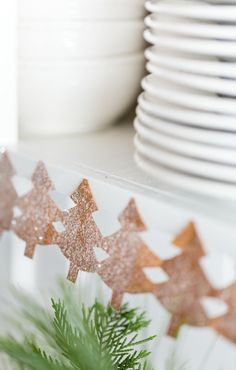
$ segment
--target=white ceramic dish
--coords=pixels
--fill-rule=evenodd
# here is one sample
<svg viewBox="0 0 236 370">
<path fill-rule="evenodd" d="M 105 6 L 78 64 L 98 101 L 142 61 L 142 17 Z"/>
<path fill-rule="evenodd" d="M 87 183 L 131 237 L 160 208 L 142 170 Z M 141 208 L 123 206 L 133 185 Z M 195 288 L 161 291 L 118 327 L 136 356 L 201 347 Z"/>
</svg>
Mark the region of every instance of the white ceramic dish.
<svg viewBox="0 0 236 370">
<path fill-rule="evenodd" d="M 50 21 L 53 19 L 64 20 L 77 20 L 81 19 L 83 20 L 87 19 L 92 20 L 97 19 L 103 20 L 132 19 L 143 19 L 145 12 L 143 4 L 143 0 L 120 0 L 39 0 L 20 0 L 19 9 L 19 15 L 20 19 L 46 19 Z"/>
<path fill-rule="evenodd" d="M 196 142 L 224 147 L 232 148 L 236 148 L 236 132 L 228 132 L 230 133 L 214 130 L 209 130 L 205 128 L 203 129 L 199 127 L 193 127 L 176 123 L 175 122 L 163 119 L 157 116 L 157 117 L 145 112 L 140 105 L 136 110 L 138 120 L 142 126 L 152 129 L 174 137 L 183 139 L 187 140 L 191 142 Z"/>
<path fill-rule="evenodd" d="M 143 93 L 139 98 L 139 105 L 147 112 L 155 116 L 190 126 L 195 126 L 204 128 L 236 132 L 236 122 L 234 116 L 227 116 L 209 112 L 203 112 L 195 110 L 185 108 L 162 100 L 157 98 L 153 99 L 153 97 L 147 93 Z"/>
<path fill-rule="evenodd" d="M 146 9 L 150 12 L 156 13 L 160 15 L 176 16 L 195 19 L 203 20 L 208 20 L 226 22 L 236 22 L 236 18 L 235 3 L 232 1 L 230 2 L 235 5 L 229 5 L 225 6 L 222 2 L 218 5 L 217 4 L 213 6 L 211 4 L 202 2 L 187 1 L 187 3 L 184 1 L 173 1 L 155 2 L 150 0 L 146 2 Z"/>
<path fill-rule="evenodd" d="M 142 80 L 142 86 L 144 90 L 148 92 L 151 96 L 153 101 L 155 102 L 155 98 L 163 99 L 164 100 L 187 108 L 191 108 L 209 112 L 215 112 L 227 115 L 236 115 L 236 108 L 235 99 L 229 98 L 218 97 L 213 94 L 202 93 L 193 89 L 185 88 L 180 86 L 176 84 L 170 83 L 163 79 L 157 78 L 153 75 L 149 75 Z M 236 116 L 235 118 L 235 125 L 236 123 Z"/>
<path fill-rule="evenodd" d="M 218 60 L 216 57 L 202 57 L 194 55 L 168 51 L 168 50 L 156 47 L 150 47 L 145 51 L 145 55 L 148 60 L 154 63 L 157 67 L 160 66 L 166 67 L 175 70 L 204 75 L 211 76 L 223 77 L 231 79 L 236 79 L 236 63 L 229 63 Z"/>
<path fill-rule="evenodd" d="M 19 83 L 20 131 L 22 136 L 46 136 L 64 134 L 71 134 L 99 129 L 110 125 L 116 121 L 128 111 L 134 102 L 140 89 L 140 80 L 144 72 L 144 56 L 140 53 L 122 57 L 87 60 L 76 60 L 72 62 L 59 61 L 55 62 L 35 62 L 21 63 L 19 71 Z"/>
<path fill-rule="evenodd" d="M 149 27 L 152 33 L 157 36 L 161 33 L 164 34 L 183 35 L 189 37 L 216 39 L 229 40 L 236 40 L 236 25 L 218 25 L 220 24 L 198 22 L 193 20 L 186 20 L 181 18 L 171 17 L 170 18 L 152 15 L 151 15 L 145 18 L 145 23 L 147 27 Z"/>
<path fill-rule="evenodd" d="M 179 84 L 180 86 L 184 86 L 202 91 L 213 92 L 211 93 L 232 96 L 236 96 L 236 80 L 232 80 L 219 78 L 210 76 L 211 77 L 195 75 L 190 73 L 185 73 L 181 71 L 176 71 L 168 69 L 162 67 L 158 67 L 150 61 L 147 65 L 147 70 L 158 78 L 163 79 L 175 84 Z"/>
<path fill-rule="evenodd" d="M 179 188 L 185 191 L 192 193 L 197 193 L 220 199 L 236 200 L 236 189 L 235 185 L 232 185 L 200 178 L 192 176 L 187 174 L 174 171 L 168 168 L 163 166 L 156 162 L 155 163 L 149 160 L 143 156 L 139 153 L 136 153 L 135 157 L 135 161 L 138 167 L 144 171 L 151 176 L 162 182 L 170 185 L 175 188 Z"/>
<path fill-rule="evenodd" d="M 142 139 L 136 135 L 135 140 L 135 146 L 136 150 L 144 156 L 150 159 L 151 161 L 159 163 L 164 166 L 174 169 L 174 170 L 184 172 L 195 176 L 202 177 L 208 179 L 231 183 L 236 184 L 236 167 L 195 159 L 177 154 L 177 153 L 168 151 L 157 145 L 153 146 L 149 142 L 141 140 Z"/>
<path fill-rule="evenodd" d="M 59 21 L 56 22 L 28 21 L 21 22 L 19 28 L 19 56 L 22 58 L 79 58 L 102 57 L 119 55 L 143 51 L 145 43 L 143 39 L 143 32 L 144 26 L 142 20 L 134 20 L 132 21 L 118 21 L 114 22 L 110 21 L 105 22 L 97 21 L 88 22 L 84 21 L 73 22 Z"/>
<path fill-rule="evenodd" d="M 146 41 L 156 46 L 173 50 L 175 50 L 187 53 L 197 54 L 209 56 L 215 56 L 223 58 L 236 58 L 236 41 L 208 40 L 197 38 L 192 39 L 185 37 L 178 37 L 170 35 L 164 35 L 160 33 L 153 35 L 150 30 L 144 30 L 144 37 Z"/>
<path fill-rule="evenodd" d="M 208 145 L 187 140 L 173 137 L 172 135 L 164 134 L 156 129 L 150 129 L 146 127 L 136 118 L 134 125 L 139 137 L 147 142 L 151 143 L 155 146 L 177 153 L 184 156 L 205 160 L 207 157 L 207 160 L 229 165 L 236 165 L 236 149 L 231 149 L 227 148 Z"/>
<path fill-rule="evenodd" d="M 216 4 L 220 5 L 224 4 L 228 5 L 235 4 L 235 0 L 224 0 L 226 1 L 218 0 L 201 0 L 204 2 L 208 4 Z"/>
</svg>

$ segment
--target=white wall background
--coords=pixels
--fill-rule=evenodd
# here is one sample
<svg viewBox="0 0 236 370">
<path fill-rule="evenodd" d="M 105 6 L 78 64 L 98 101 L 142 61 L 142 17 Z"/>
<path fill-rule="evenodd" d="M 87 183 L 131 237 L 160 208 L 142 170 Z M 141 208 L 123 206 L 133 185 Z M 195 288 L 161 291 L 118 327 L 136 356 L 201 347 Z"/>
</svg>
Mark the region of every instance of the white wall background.
<svg viewBox="0 0 236 370">
<path fill-rule="evenodd" d="M 0 145 L 10 145 L 16 143 L 17 133 L 17 0 L 0 0 Z"/>
</svg>

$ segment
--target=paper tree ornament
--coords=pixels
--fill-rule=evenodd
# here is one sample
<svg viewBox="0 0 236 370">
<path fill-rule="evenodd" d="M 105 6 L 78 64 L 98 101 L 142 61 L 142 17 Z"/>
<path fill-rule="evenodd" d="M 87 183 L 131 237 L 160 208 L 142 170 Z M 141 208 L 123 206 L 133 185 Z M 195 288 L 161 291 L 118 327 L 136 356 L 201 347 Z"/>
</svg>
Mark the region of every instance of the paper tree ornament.
<svg viewBox="0 0 236 370">
<path fill-rule="evenodd" d="M 220 334 L 229 340 L 235 343 L 236 345 L 236 283 L 234 283 L 234 284 L 227 288 L 223 290 L 219 293 L 218 298 L 222 299 L 227 305 L 228 306 L 228 310 L 226 314 L 214 320 L 212 320 L 210 326 L 211 326 Z"/>
<path fill-rule="evenodd" d="M 141 218 L 138 211 L 134 200 L 132 199 L 119 218 L 121 229 L 117 232 L 103 239 L 102 243 L 102 247 L 109 256 L 108 258 L 99 264 L 98 271 L 105 283 L 112 289 L 113 293 L 111 303 L 115 309 L 119 309 L 121 305 L 124 293 L 139 293 L 152 292 L 154 287 L 153 283 L 149 281 L 144 272 L 144 267 L 158 267 L 161 263 L 160 259 L 153 253 L 148 248 L 138 234 L 147 229 Z"/>
<path fill-rule="evenodd" d="M 207 279 L 199 263 L 200 258 L 205 255 L 204 250 L 193 223 L 190 223 L 177 237 L 173 243 L 182 250 L 181 254 L 169 260 L 163 261 L 162 268 L 168 275 L 169 279 L 167 282 L 157 285 L 154 292 L 155 295 L 165 308 L 172 314 L 172 318 L 168 334 L 171 336 L 176 336 L 182 324 L 186 324 L 196 326 L 204 326 L 208 325 L 209 320 L 201 304 L 201 298 L 213 295 L 214 291 Z"/>
<path fill-rule="evenodd" d="M 4 151 L 0 158 L 0 235 L 6 230 L 10 230 L 14 211 L 13 211 L 17 198 L 17 194 L 12 183 L 12 178 L 15 174 L 15 172 L 8 156 Z"/>
<path fill-rule="evenodd" d="M 200 239 L 198 235 L 197 231 L 193 222 L 190 222 L 184 229 L 174 240 L 172 243 L 177 247 L 181 249 L 182 249 L 183 252 L 188 253 L 194 254 L 195 258 L 198 260 L 206 255 L 204 248 Z"/>
<path fill-rule="evenodd" d="M 17 204 L 22 213 L 15 221 L 15 225 L 13 227 L 14 232 L 23 240 L 26 242 L 25 255 L 30 258 L 33 258 L 35 251 L 36 245 L 47 245 L 52 244 L 51 223 L 61 219 L 61 212 L 59 209 L 50 197 L 49 192 L 54 189 L 53 185 L 48 175 L 45 165 L 41 162 L 39 162 L 33 175 L 32 179 L 33 187 L 31 191 L 18 199 Z"/>
<path fill-rule="evenodd" d="M 54 232 L 54 241 L 60 248 L 65 257 L 70 261 L 70 267 L 68 275 L 68 279 L 73 282 L 76 281 L 79 271 L 92 272 L 96 272 L 97 262 L 94 247 L 99 246 L 102 236 L 93 218 L 93 212 L 97 211 L 97 206 L 93 197 L 88 181 L 84 179 L 76 191 L 71 196 L 76 206 L 63 213 L 62 222 L 66 231 L 59 233 Z"/>
</svg>

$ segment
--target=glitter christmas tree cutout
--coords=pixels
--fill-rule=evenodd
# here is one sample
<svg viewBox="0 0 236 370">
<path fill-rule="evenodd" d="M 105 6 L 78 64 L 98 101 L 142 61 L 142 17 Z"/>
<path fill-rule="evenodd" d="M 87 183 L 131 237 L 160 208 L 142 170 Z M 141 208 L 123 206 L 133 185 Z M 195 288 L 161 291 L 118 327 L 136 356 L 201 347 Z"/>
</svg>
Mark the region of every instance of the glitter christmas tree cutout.
<svg viewBox="0 0 236 370">
<path fill-rule="evenodd" d="M 209 321 L 207 316 L 201 304 L 201 298 L 212 295 L 214 294 L 214 290 L 208 281 L 199 263 L 201 257 L 205 255 L 204 250 L 193 223 L 190 223 L 177 237 L 173 243 L 182 250 L 181 254 L 169 260 L 163 262 L 162 268 L 168 275 L 170 279 L 166 282 L 161 284 L 157 284 L 154 293 L 157 298 L 168 311 L 172 314 L 172 318 L 168 334 L 171 336 L 176 336 L 181 326 L 185 324 L 202 327 L 208 325 Z"/>
<path fill-rule="evenodd" d="M 59 209 L 50 196 L 50 192 L 54 187 L 44 164 L 39 162 L 32 177 L 33 188 L 26 195 L 18 197 L 12 181 L 15 171 L 8 155 L 5 151 L 0 157 L 0 236 L 6 230 L 13 230 L 26 244 L 25 255 L 32 258 L 37 245 L 46 245 L 57 244 L 64 255 L 70 262 L 68 277 L 72 282 L 76 281 L 79 271 L 92 272 L 97 272 L 112 291 L 112 306 L 118 310 L 121 306 L 124 294 L 152 293 L 172 315 L 171 323 L 168 334 L 175 337 L 183 324 L 199 327 L 207 326 L 213 328 L 219 335 L 236 344 L 235 328 L 236 324 L 236 283 L 225 289 L 219 291 L 212 287 L 201 267 L 200 260 L 206 253 L 193 223 L 189 224 L 175 239 L 173 243 L 182 253 L 171 259 L 163 261 L 151 251 L 141 238 L 140 234 L 147 229 L 138 211 L 135 201 L 131 199 L 119 218 L 121 226 L 117 232 L 107 237 L 103 238 L 100 231 L 93 218 L 93 213 L 97 211 L 97 206 L 91 191 L 88 181 L 84 179 L 71 197 L 75 204 L 73 208 L 63 212 Z M 216 297 L 223 301 L 228 307 L 228 312 L 214 319 L 209 318 L 202 305 L 202 300 L 206 297 Z M 157 285 L 150 280 L 145 273 L 146 268 L 162 268 L 169 280 Z M 102 248 L 106 254 L 107 258 L 98 263 L 95 252 L 96 247 Z M 63 224 L 63 231 L 56 229 L 55 225 L 58 221 Z M 16 206 L 21 212 L 20 216 L 14 218 L 14 210 Z"/>
<path fill-rule="evenodd" d="M 153 292 L 154 288 L 155 288 L 156 284 L 149 280 L 146 275 L 144 271 L 145 268 L 151 268 L 160 267 L 162 263 L 161 259 L 157 256 L 149 249 L 147 245 L 143 244 L 139 248 L 137 255 L 136 261 L 134 266 L 132 278 L 131 282 L 127 290 L 127 292 L 131 294 L 144 293 L 149 293 Z"/>
<path fill-rule="evenodd" d="M 70 267 L 68 275 L 68 279 L 73 282 L 76 281 L 79 271 L 91 272 L 95 272 L 97 267 L 97 262 L 94 247 L 100 246 L 102 236 L 92 216 L 93 212 L 97 211 L 97 206 L 93 197 L 88 181 L 84 179 L 76 191 L 71 196 L 76 206 L 63 213 L 62 222 L 66 231 L 60 233 L 54 232 L 54 241 L 60 248 L 65 257 L 70 261 Z"/>
<path fill-rule="evenodd" d="M 225 302 L 228 306 L 228 310 L 226 314 L 216 319 L 211 321 L 210 326 L 214 328 L 216 331 L 227 339 L 235 343 L 236 345 L 236 282 L 229 287 L 219 292 L 218 298 Z"/>
<path fill-rule="evenodd" d="M 53 243 L 51 228 L 51 224 L 61 219 L 61 212 L 59 209 L 50 197 L 49 192 L 54 189 L 52 182 L 49 177 L 45 166 L 43 162 L 39 162 L 33 175 L 32 178 L 33 187 L 31 191 L 18 199 L 17 204 L 22 213 L 19 217 L 15 219 L 15 224 L 13 227 L 14 232 L 23 240 L 26 242 L 25 255 L 30 258 L 33 258 L 35 251 L 36 245 L 48 245 Z"/>
<path fill-rule="evenodd" d="M 174 239 L 173 244 L 183 250 L 184 254 L 185 253 L 191 252 L 193 256 L 194 257 L 198 260 L 206 255 L 205 251 L 196 229 L 194 223 L 190 222 L 178 236 Z"/>
<path fill-rule="evenodd" d="M 11 229 L 11 223 L 13 218 L 14 212 L 14 207 L 16 203 L 17 195 L 14 187 L 12 182 L 12 178 L 15 174 L 15 171 L 8 156 L 6 152 L 3 152 L 0 156 L 0 236 L 5 231 Z"/>
<path fill-rule="evenodd" d="M 161 261 L 155 254 L 151 252 L 140 237 L 139 232 L 145 231 L 146 227 L 141 218 L 138 211 L 134 200 L 132 198 L 128 205 L 122 213 L 119 218 L 121 229 L 117 232 L 103 239 L 102 243 L 102 247 L 109 256 L 108 258 L 99 264 L 98 272 L 104 281 L 113 291 L 111 303 L 114 308 L 118 310 L 121 306 L 123 297 L 125 292 L 130 293 L 139 293 L 152 292 L 154 287 L 153 283 L 148 279 L 143 271 L 144 267 L 160 267 Z"/>
</svg>

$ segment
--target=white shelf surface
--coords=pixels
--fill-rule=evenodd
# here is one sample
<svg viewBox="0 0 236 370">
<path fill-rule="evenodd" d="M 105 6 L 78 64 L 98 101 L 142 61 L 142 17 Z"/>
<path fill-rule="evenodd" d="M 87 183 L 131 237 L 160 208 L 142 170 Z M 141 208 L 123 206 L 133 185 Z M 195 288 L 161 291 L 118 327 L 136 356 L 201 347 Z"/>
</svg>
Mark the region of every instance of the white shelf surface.
<svg viewBox="0 0 236 370">
<path fill-rule="evenodd" d="M 21 141 L 17 147 L 13 148 L 12 153 L 15 159 L 42 160 L 47 164 L 61 168 L 61 170 L 72 170 L 93 178 L 105 181 L 136 193 L 141 193 L 153 199 L 157 199 L 177 207 L 181 207 L 199 212 L 212 218 L 230 224 L 234 225 L 236 217 L 236 202 L 232 202 L 214 199 L 184 192 L 173 187 L 167 185 L 151 178 L 137 168 L 133 160 L 134 150 L 133 143 L 134 131 L 131 123 L 125 123 L 96 133 L 65 138 L 33 140 Z"/>
</svg>

